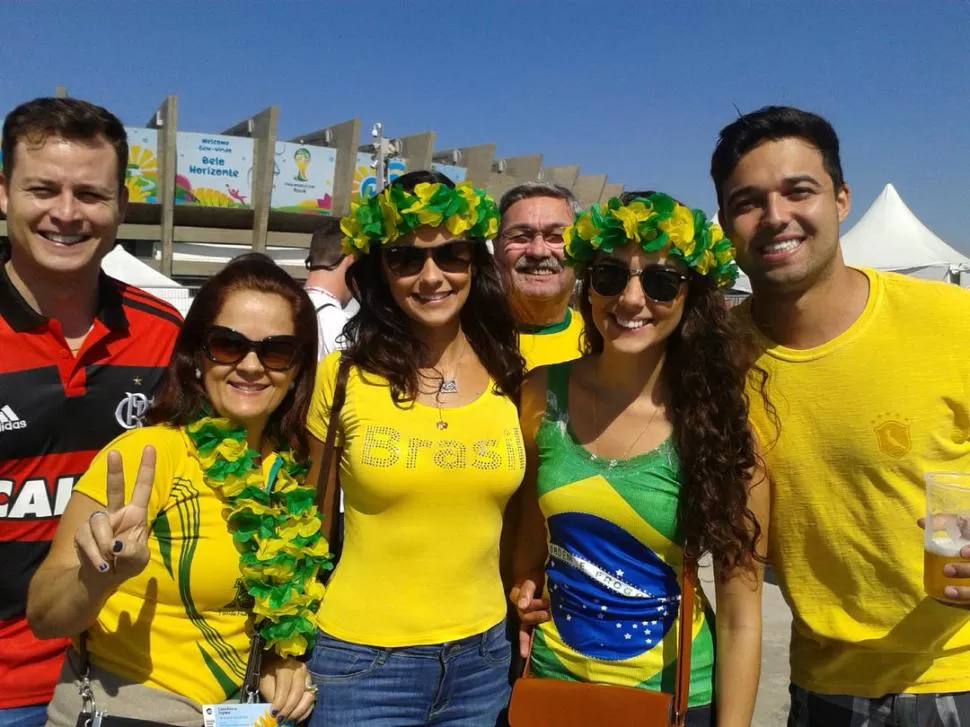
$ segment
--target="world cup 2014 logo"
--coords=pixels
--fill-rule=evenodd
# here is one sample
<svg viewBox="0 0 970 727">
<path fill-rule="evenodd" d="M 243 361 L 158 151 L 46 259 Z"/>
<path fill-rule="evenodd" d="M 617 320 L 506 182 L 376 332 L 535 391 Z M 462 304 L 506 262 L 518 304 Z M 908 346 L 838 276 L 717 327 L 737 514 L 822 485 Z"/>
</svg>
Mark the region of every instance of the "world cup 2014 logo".
<svg viewBox="0 0 970 727">
<path fill-rule="evenodd" d="M 303 182 L 309 182 L 307 172 L 311 159 L 311 155 L 308 149 L 301 147 L 294 152 L 294 159 L 297 169 L 297 175 L 294 177 L 296 181 Z"/>
<path fill-rule="evenodd" d="M 136 428 L 142 424 L 144 416 L 147 412 L 150 402 L 146 394 L 126 392 L 126 396 L 119 402 L 116 408 L 115 413 L 116 420 L 120 426 L 127 430 Z"/>
</svg>

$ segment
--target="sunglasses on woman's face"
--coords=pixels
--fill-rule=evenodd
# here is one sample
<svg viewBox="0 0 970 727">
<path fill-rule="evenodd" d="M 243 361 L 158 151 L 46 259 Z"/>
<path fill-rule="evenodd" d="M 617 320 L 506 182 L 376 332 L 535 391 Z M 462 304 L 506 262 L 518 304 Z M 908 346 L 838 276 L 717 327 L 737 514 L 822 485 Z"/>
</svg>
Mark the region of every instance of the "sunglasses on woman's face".
<svg viewBox="0 0 970 727">
<path fill-rule="evenodd" d="M 258 341 L 254 341 L 234 330 L 223 326 L 212 326 L 207 332 L 203 346 L 203 351 L 207 357 L 216 364 L 231 365 L 239 363 L 252 351 L 256 352 L 257 357 L 265 368 L 274 371 L 283 371 L 293 367 L 301 348 L 295 336 L 289 335 L 270 336 Z"/>
<path fill-rule="evenodd" d="M 456 240 L 432 247 L 418 247 L 411 245 L 391 245 L 383 248 L 382 253 L 389 270 L 400 278 L 419 274 L 424 267 L 429 256 L 440 270 L 446 273 L 466 273 L 473 257 L 473 246 L 480 243 L 468 240 Z"/>
<path fill-rule="evenodd" d="M 596 263 L 591 268 L 590 285 L 594 292 L 603 297 L 617 296 L 622 293 L 631 277 L 638 276 L 644 293 L 655 302 L 665 303 L 674 300 L 678 294 L 683 283 L 688 280 L 688 276 L 675 269 L 658 264 L 648 265 L 639 270 L 629 268 L 621 263 L 604 261 Z"/>
</svg>

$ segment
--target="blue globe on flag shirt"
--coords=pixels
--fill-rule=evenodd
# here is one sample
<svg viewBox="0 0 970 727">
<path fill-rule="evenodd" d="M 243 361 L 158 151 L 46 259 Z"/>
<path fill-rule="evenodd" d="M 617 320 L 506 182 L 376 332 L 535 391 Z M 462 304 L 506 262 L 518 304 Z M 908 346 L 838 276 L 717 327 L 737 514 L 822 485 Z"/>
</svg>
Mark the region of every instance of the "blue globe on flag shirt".
<svg viewBox="0 0 970 727">
<path fill-rule="evenodd" d="M 631 658 L 650 650 L 660 643 L 677 618 L 680 595 L 677 573 L 659 558 L 653 550 L 622 528 L 598 516 L 580 512 L 566 512 L 550 516 L 547 521 L 549 533 L 549 558 L 546 571 L 553 620 L 557 631 L 570 648 L 587 657 L 605 660 L 622 660 Z"/>
</svg>

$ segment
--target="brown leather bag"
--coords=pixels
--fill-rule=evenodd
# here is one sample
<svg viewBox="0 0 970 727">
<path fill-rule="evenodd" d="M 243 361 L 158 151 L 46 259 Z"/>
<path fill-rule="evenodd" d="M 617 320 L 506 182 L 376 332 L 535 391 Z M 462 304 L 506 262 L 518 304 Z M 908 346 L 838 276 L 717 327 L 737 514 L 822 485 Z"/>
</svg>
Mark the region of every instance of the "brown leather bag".
<svg viewBox="0 0 970 727">
<path fill-rule="evenodd" d="M 513 687 L 508 716 L 510 727 L 587 727 L 598 725 L 613 727 L 683 727 L 687 710 L 690 673 L 696 567 L 685 563 L 681 581 L 681 598 L 678 615 L 680 629 L 677 653 L 677 667 L 673 695 L 634 687 L 530 677 L 531 648 L 521 677 L 517 679 Z"/>
<path fill-rule="evenodd" d="M 345 402 L 347 385 L 351 363 L 349 359 L 341 357 L 338 366 L 331 405 L 327 431 L 317 483 L 317 505 L 321 518 L 326 513 L 330 520 L 324 524 L 325 534 L 329 534 L 328 540 L 332 539 L 335 525 L 339 516 L 340 490 L 339 475 L 334 488 L 328 488 L 330 470 L 334 453 L 336 433 L 339 426 L 339 415 Z M 327 497 L 331 498 L 328 509 Z"/>
</svg>

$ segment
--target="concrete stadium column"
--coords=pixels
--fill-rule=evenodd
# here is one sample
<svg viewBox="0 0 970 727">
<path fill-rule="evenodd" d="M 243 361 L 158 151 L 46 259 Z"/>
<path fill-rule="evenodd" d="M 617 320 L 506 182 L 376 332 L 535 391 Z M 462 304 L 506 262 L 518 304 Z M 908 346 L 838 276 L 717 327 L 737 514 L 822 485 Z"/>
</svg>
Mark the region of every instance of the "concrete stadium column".
<svg viewBox="0 0 970 727">
<path fill-rule="evenodd" d="M 599 199 L 600 202 L 605 202 L 614 197 L 619 197 L 622 193 L 624 189 L 624 185 L 621 183 L 606 183 L 604 186 Z"/>
<path fill-rule="evenodd" d="M 278 105 L 269 107 L 252 117 L 222 132 L 224 135 L 253 137 L 254 142 L 252 187 L 251 196 L 253 213 L 252 250 L 265 253 L 274 176 L 275 152 L 279 112 Z"/>
<path fill-rule="evenodd" d="M 505 173 L 493 172 L 489 176 L 489 181 L 486 186 L 486 190 L 495 200 L 497 205 L 500 202 L 502 195 L 510 189 L 527 180 L 524 180 Z"/>
<path fill-rule="evenodd" d="M 504 173 L 521 181 L 538 180 L 542 163 L 543 155 L 537 153 L 537 155 L 502 158 L 493 162 L 493 170 Z"/>
<path fill-rule="evenodd" d="M 175 183 L 177 164 L 177 97 L 169 94 L 145 126 L 158 130 L 157 143 L 157 192 L 160 208 L 160 238 L 161 256 L 159 270 L 163 274 L 171 278 L 173 270 Z"/>
<path fill-rule="evenodd" d="M 466 180 L 471 182 L 477 186 L 484 187 L 488 185 L 492 171 L 492 164 L 496 146 L 493 142 L 474 146 L 460 148 L 464 165 L 467 169 Z"/>
<path fill-rule="evenodd" d="M 303 135 L 297 136 L 290 140 L 295 143 L 324 146 L 334 148 L 336 152 L 336 159 L 334 177 L 334 185 L 332 194 L 333 202 L 332 214 L 337 217 L 349 214 L 356 160 L 357 148 L 360 136 L 360 119 L 352 119 L 341 123 Z"/>
<path fill-rule="evenodd" d="M 606 186 L 607 175 L 602 174 L 600 175 L 582 175 L 578 177 L 572 189 L 579 202 L 582 207 L 586 207 L 599 201 L 604 187 Z"/>
<path fill-rule="evenodd" d="M 571 190 L 579 176 L 580 165 L 562 165 L 558 166 L 543 167 L 540 171 L 538 179 L 550 183 L 557 184 Z"/>
<path fill-rule="evenodd" d="M 398 139 L 400 146 L 400 155 L 405 159 L 408 170 L 431 169 L 435 132 L 431 130 Z"/>
<path fill-rule="evenodd" d="M 67 98 L 68 94 L 67 87 L 64 85 L 58 85 L 55 89 L 55 98 Z"/>
</svg>

